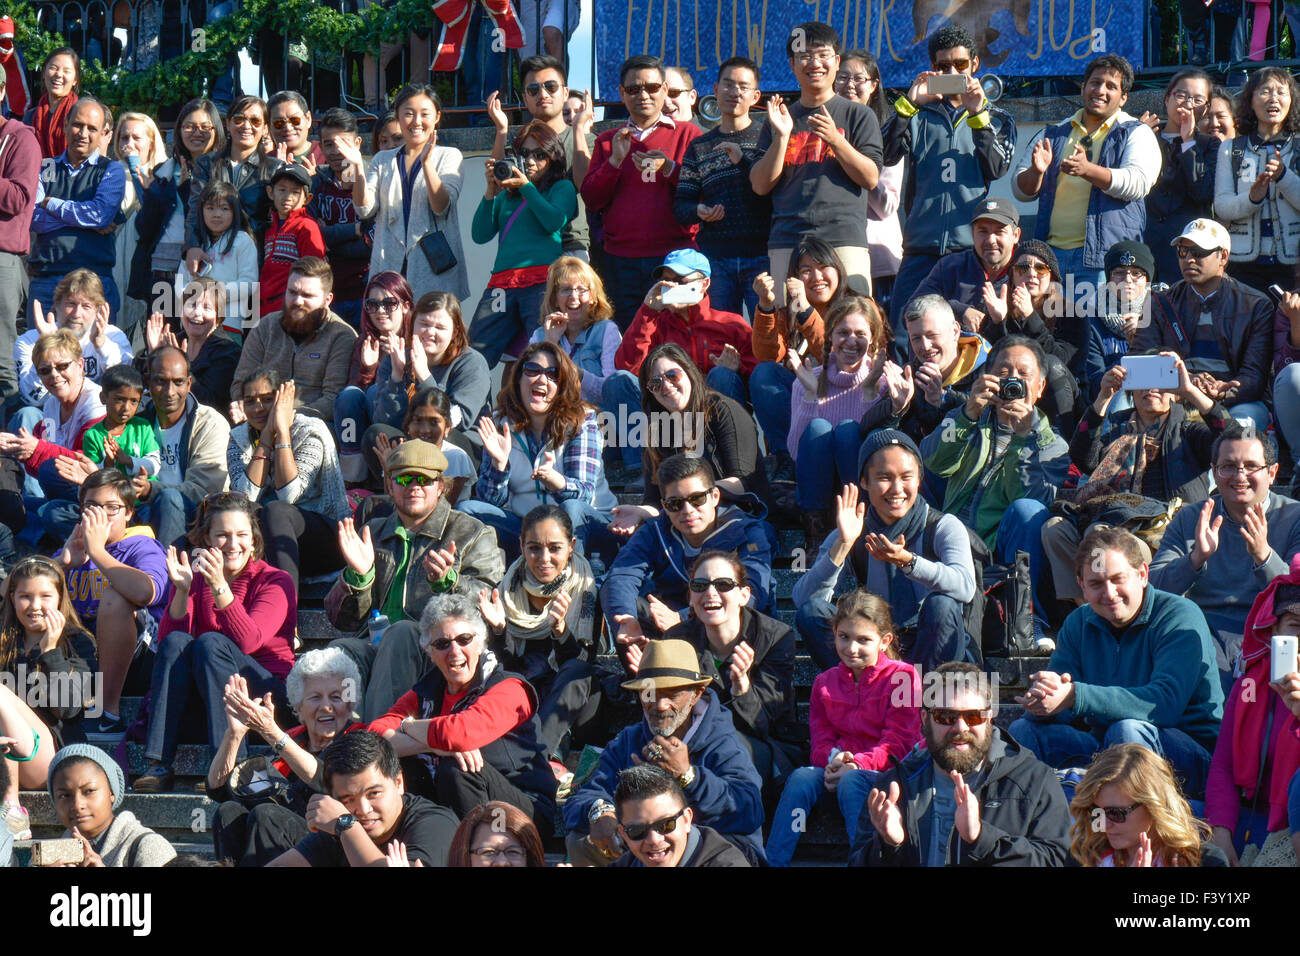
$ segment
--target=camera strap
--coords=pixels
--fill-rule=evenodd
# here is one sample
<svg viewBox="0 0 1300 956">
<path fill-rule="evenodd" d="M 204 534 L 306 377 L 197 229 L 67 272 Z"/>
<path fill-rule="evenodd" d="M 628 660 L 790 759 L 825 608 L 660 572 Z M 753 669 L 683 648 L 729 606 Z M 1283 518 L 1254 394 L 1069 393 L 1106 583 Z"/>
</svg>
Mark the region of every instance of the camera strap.
<svg viewBox="0 0 1300 956">
<path fill-rule="evenodd" d="M 507 220 L 499 234 L 499 244 L 504 242 L 507 234 L 518 217 L 524 210 L 527 201 L 522 199 L 520 204 Z"/>
</svg>

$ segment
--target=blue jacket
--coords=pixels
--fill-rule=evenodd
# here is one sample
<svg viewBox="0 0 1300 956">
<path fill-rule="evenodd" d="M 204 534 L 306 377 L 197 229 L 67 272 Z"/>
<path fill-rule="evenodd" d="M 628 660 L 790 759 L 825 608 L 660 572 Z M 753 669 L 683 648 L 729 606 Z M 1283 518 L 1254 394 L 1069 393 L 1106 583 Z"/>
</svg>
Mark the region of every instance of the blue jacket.
<svg viewBox="0 0 1300 956">
<path fill-rule="evenodd" d="M 746 844 L 761 859 L 764 812 L 761 795 L 762 781 L 733 723 L 731 712 L 721 705 L 713 689 L 707 689 L 697 708 L 693 723 L 684 740 L 697 775 L 685 792 L 697 824 L 706 825 L 739 844 Z M 654 736 L 644 718 L 639 722 L 625 728 L 606 746 L 594 772 L 564 804 L 563 817 L 567 832 L 585 834 L 589 832 L 588 813 L 599 798 L 612 803 L 619 772 L 632 766 L 631 755 L 638 755 Z"/>
<path fill-rule="evenodd" d="M 962 321 L 964 312 L 969 307 L 983 314 L 987 314 L 982 291 L 986 282 L 991 282 L 997 292 L 1001 292 L 1009 280 L 1010 271 L 1009 267 L 990 279 L 973 249 L 943 255 L 913 294 L 912 299 L 927 294 L 937 294 L 948 301 L 964 330 L 979 332 L 978 328 L 971 329 Z M 1016 261 L 1014 252 L 1010 261 Z"/>
<path fill-rule="evenodd" d="M 619 552 L 607 575 L 600 597 L 611 632 L 617 631 L 616 616 L 625 614 L 637 616 L 637 597 L 652 594 L 678 610 L 688 605 L 689 566 L 693 559 L 687 557 L 683 540 L 672 527 L 667 514 L 662 511 L 656 518 L 643 524 Z M 729 501 L 740 501 L 764 514 L 756 496 L 749 493 L 736 497 L 724 493 L 718 512 L 717 528 L 700 548 L 736 552 L 747 571 L 752 592 L 750 607 L 765 613 L 771 608 L 772 583 L 772 547 L 764 521 Z"/>
</svg>

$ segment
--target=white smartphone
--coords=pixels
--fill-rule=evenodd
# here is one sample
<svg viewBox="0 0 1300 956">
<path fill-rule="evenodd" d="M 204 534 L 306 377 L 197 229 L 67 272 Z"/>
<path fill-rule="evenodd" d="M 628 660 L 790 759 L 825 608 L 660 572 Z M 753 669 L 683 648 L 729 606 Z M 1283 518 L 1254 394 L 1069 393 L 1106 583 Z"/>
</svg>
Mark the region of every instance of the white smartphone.
<svg viewBox="0 0 1300 956">
<path fill-rule="evenodd" d="M 1297 637 L 1293 635 L 1274 635 L 1271 640 L 1271 671 L 1270 682 L 1276 682 L 1282 680 L 1288 675 L 1297 671 Z"/>
<path fill-rule="evenodd" d="M 702 285 L 698 281 L 669 287 L 662 294 L 662 302 L 666 305 L 684 305 L 688 306 L 696 304 L 702 301 L 703 295 Z"/>
<path fill-rule="evenodd" d="M 1142 390 L 1155 388 L 1170 390 L 1178 389 L 1179 375 L 1174 357 L 1161 355 L 1147 356 L 1126 355 L 1121 360 L 1121 365 L 1127 373 L 1122 387 L 1126 390 Z"/>
<path fill-rule="evenodd" d="M 956 96 L 964 94 L 967 88 L 967 81 L 968 77 L 964 74 L 954 74 L 944 73 L 927 77 L 927 93 L 945 96 Z"/>
</svg>

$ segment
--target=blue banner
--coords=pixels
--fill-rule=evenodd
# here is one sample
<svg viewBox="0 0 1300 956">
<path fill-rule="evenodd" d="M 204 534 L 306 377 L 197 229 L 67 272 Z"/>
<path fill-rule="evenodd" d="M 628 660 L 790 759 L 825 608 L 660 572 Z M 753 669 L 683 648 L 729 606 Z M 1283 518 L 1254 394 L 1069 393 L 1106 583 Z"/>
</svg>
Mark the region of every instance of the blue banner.
<svg viewBox="0 0 1300 956">
<path fill-rule="evenodd" d="M 929 65 L 925 37 L 949 20 L 967 28 L 975 38 L 981 73 L 992 72 L 1007 76 L 1056 76 L 1081 74 L 1087 61 L 1104 52 L 1121 54 L 1138 69 L 1142 66 L 1146 4 L 1132 0 L 862 0 L 594 0 L 598 79 L 602 98 L 617 99 L 618 65 L 628 56 L 650 52 L 691 72 L 697 86 L 709 91 L 716 79 L 718 63 L 738 54 L 754 59 L 762 69 L 762 87 L 767 90 L 797 89 L 785 52 L 785 43 L 793 26 L 814 19 L 832 25 L 839 33 L 845 48 L 866 48 L 878 57 L 886 87 L 905 88 Z"/>
</svg>

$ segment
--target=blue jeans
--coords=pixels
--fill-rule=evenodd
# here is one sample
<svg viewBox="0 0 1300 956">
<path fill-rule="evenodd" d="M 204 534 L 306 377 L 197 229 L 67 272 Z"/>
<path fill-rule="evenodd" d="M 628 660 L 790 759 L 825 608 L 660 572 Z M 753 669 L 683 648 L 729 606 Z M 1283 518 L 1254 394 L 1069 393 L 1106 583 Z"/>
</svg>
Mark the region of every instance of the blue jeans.
<svg viewBox="0 0 1300 956">
<path fill-rule="evenodd" d="M 30 434 L 43 419 L 42 408 L 31 406 L 25 406 L 18 409 L 8 422 L 6 431 L 14 435 L 25 428 Z M 24 469 L 23 498 L 29 500 L 37 506 L 45 500 L 46 495 L 37 477 Z M 35 509 L 29 503 L 28 508 L 29 512 Z"/>
<path fill-rule="evenodd" d="M 460 72 L 463 84 L 462 90 L 463 102 L 469 104 L 485 103 L 493 90 L 505 90 L 510 80 L 503 75 L 508 54 L 497 36 L 494 22 L 478 4 L 470 4 L 468 14 L 472 18 L 464 40 L 464 51 Z M 484 115 L 481 121 L 471 122 L 471 125 L 490 125 L 490 120 Z"/>
<path fill-rule="evenodd" d="M 1013 564 L 1017 550 L 1029 553 L 1032 594 L 1036 613 L 1041 613 L 1038 598 L 1038 584 L 1043 557 L 1041 529 L 1051 515 L 1049 507 L 1034 499 L 1022 498 L 1012 503 L 1003 516 L 996 540 L 995 560 L 1003 564 Z"/>
<path fill-rule="evenodd" d="M 653 282 L 653 273 L 662 263 L 664 257 L 625 257 L 612 254 L 606 251 L 602 256 L 602 277 L 614 307 L 614 319 L 621 332 L 626 332 Z"/>
<path fill-rule="evenodd" d="M 1078 729 L 1068 724 L 1043 721 L 1022 717 L 1011 723 L 1010 734 L 1023 746 L 1048 765 L 1060 769 L 1070 767 L 1087 766 L 1093 753 L 1121 743 L 1139 743 L 1166 759 L 1182 782 L 1184 793 L 1189 796 L 1204 795 L 1211 757 L 1208 751 L 1183 731 L 1175 728 L 1159 728 L 1145 720 L 1123 719 L 1113 722 L 1103 733 L 1099 728 L 1090 732 Z"/>
<path fill-rule="evenodd" d="M 626 441 L 628 435 L 623 432 L 624 423 L 629 421 L 630 416 L 641 411 L 641 394 L 638 378 L 625 370 L 619 370 L 605 378 L 600 404 L 602 410 L 614 416 L 618 425 L 617 432 L 620 443 L 619 447 L 624 467 L 635 472 L 642 468 L 642 448 Z"/>
<path fill-rule="evenodd" d="M 706 385 L 718 392 L 735 400 L 743 406 L 747 406 L 749 402 L 748 390 L 744 379 L 741 374 L 730 369 L 720 366 L 716 366 L 707 373 L 705 379 Z"/>
<path fill-rule="evenodd" d="M 712 308 L 743 315 L 746 308 L 751 326 L 759 298 L 753 288 L 754 278 L 768 270 L 768 259 L 766 254 L 753 257 L 736 257 L 714 256 L 707 253 L 711 268 L 711 279 L 708 293 Z"/>
<path fill-rule="evenodd" d="M 65 277 L 66 273 L 58 275 L 33 277 L 30 281 L 28 291 L 28 302 L 39 300 L 44 308 L 51 309 L 54 301 L 54 291 L 60 281 Z M 104 294 L 110 310 L 109 323 L 115 325 L 120 303 L 118 288 L 110 274 L 98 274 L 103 284 Z"/>
<path fill-rule="evenodd" d="M 527 339 L 540 323 L 540 310 L 545 292 L 545 282 L 530 286 L 510 289 L 485 289 L 468 330 L 472 347 L 482 354 L 491 369 L 499 362 L 503 354 L 516 338 Z"/>
<path fill-rule="evenodd" d="M 797 472 L 796 500 L 800 509 L 807 512 L 827 510 L 834 505 L 835 497 L 845 483 L 856 483 L 857 454 L 861 443 L 857 422 L 847 419 L 834 426 L 825 419 L 815 418 L 808 424 L 799 440 L 796 458 Z"/>
<path fill-rule="evenodd" d="M 153 488 L 149 501 L 137 508 L 137 519 L 148 523 L 154 528 L 157 540 L 164 548 L 177 542 L 186 532 L 197 511 L 197 502 L 192 502 L 180 492 L 179 488 L 174 486 L 163 488 Z"/>
<path fill-rule="evenodd" d="M 1268 428 L 1272 421 L 1270 413 L 1263 401 L 1252 401 L 1231 406 L 1228 410 L 1235 420 L 1243 424 L 1253 425 L 1262 432 Z"/>
<path fill-rule="evenodd" d="M 769 865 L 776 867 L 789 866 L 800 836 L 806 829 L 807 819 L 813 808 L 827 792 L 824 781 L 824 767 L 809 766 L 796 769 L 787 778 L 765 847 Z M 855 841 L 858 822 L 878 775 L 877 771 L 851 770 L 843 774 L 835 793 L 844 820 L 850 847 Z"/>
<path fill-rule="evenodd" d="M 775 362 L 760 362 L 751 373 L 749 383 L 750 395 L 755 417 L 763 431 L 767 449 L 770 454 L 788 453 L 787 438 L 791 423 L 791 396 L 796 377 L 787 367 Z"/>
<path fill-rule="evenodd" d="M 363 390 L 356 386 L 347 386 L 337 396 L 334 406 L 334 434 L 338 440 L 340 465 L 345 480 L 359 481 L 365 478 L 364 462 L 361 457 L 363 453 L 363 436 L 371 424 L 370 410 L 378 389 L 377 383 Z"/>
<path fill-rule="evenodd" d="M 918 288 L 939 260 L 939 255 L 927 253 L 915 253 L 905 251 L 895 278 L 891 295 L 890 320 L 894 341 L 891 351 L 893 359 L 900 364 L 906 361 L 908 353 L 908 338 L 904 318 L 904 311 Z"/>
<path fill-rule="evenodd" d="M 559 503 L 572 522 L 577 543 L 576 550 L 591 561 L 595 570 L 596 553 L 609 559 L 623 540 L 616 538 L 607 530 L 612 514 L 602 512 L 587 503 L 573 498 Z M 507 567 L 521 556 L 522 517 L 484 501 L 473 499 L 458 503 L 457 510 L 474 517 L 496 531 L 499 546 L 505 553 Z"/>
<path fill-rule="evenodd" d="M 1084 247 L 1072 250 L 1065 250 L 1049 246 L 1055 254 L 1063 282 L 1067 283 L 1065 291 L 1069 292 L 1068 277 L 1073 274 L 1076 291 L 1082 288 L 1081 283 L 1091 283 L 1094 294 L 1107 280 L 1103 270 L 1086 266 L 1084 260 Z M 1078 300 L 1078 292 L 1074 301 Z"/>
<path fill-rule="evenodd" d="M 361 329 L 362 308 L 363 304 L 361 300 L 337 301 L 331 303 L 330 309 L 341 318 L 345 320 L 354 330 L 360 333 Z"/>
</svg>

